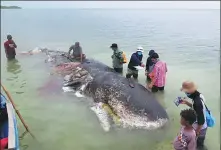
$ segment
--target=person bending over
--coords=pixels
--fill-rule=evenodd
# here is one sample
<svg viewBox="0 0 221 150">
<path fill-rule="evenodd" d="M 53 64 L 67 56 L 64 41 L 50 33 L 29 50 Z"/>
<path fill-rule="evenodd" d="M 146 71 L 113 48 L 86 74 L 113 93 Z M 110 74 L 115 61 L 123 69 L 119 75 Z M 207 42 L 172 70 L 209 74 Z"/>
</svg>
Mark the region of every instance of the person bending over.
<svg viewBox="0 0 221 150">
<path fill-rule="evenodd" d="M 83 54 L 82 49 L 82 47 L 81 47 L 79 42 L 74 42 L 76 43 L 69 48 L 68 56 L 75 59 L 80 60 L 80 62 L 84 61 L 82 60 L 86 58 L 85 54 Z M 73 51 L 72 55 L 71 52 L 71 51 Z"/>
<path fill-rule="evenodd" d="M 134 79 L 137 79 L 138 77 L 138 70 L 133 66 L 139 66 L 143 67 L 146 66 L 142 63 L 143 53 L 143 49 L 142 47 L 138 47 L 135 53 L 132 54 L 129 62 L 127 71 L 126 78 L 131 78 L 132 75 Z"/>
<path fill-rule="evenodd" d="M 159 55 L 157 53 L 153 53 L 151 57 L 152 63 L 153 61 L 154 66 L 153 70 L 149 75 L 151 79 L 151 84 L 150 82 L 149 86 L 147 82 L 147 89 L 148 87 L 150 88 L 152 92 L 157 92 L 158 90 L 163 91 L 164 91 L 164 90 L 166 79 L 167 66 L 166 63 L 160 60 L 159 59 Z"/>
</svg>

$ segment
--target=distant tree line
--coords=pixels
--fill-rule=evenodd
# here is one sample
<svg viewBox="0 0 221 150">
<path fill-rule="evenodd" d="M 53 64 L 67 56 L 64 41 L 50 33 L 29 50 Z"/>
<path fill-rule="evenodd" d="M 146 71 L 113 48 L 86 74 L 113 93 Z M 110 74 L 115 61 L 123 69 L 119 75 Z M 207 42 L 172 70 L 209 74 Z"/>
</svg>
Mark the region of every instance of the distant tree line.
<svg viewBox="0 0 221 150">
<path fill-rule="evenodd" d="M 21 7 L 15 6 L 1 6 L 1 9 L 21 9 Z"/>
</svg>

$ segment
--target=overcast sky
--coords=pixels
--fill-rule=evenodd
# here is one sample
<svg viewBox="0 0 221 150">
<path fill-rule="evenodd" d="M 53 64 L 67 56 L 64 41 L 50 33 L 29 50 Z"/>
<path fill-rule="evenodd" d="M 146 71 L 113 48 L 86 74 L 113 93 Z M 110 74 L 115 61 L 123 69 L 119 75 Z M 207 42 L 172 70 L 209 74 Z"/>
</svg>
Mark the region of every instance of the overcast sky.
<svg viewBox="0 0 221 150">
<path fill-rule="evenodd" d="M 163 9 L 220 9 L 220 1 L 26 1 L 1 1 L 1 5 L 5 5 L 8 6 L 12 5 L 19 6 L 23 8 L 134 8 Z"/>
</svg>

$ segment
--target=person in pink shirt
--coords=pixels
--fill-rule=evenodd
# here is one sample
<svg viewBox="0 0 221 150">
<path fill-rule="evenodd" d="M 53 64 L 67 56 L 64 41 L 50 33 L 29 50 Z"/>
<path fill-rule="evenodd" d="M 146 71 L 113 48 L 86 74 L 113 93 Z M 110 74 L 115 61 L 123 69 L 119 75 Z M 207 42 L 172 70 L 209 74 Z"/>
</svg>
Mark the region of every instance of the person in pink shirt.
<svg viewBox="0 0 221 150">
<path fill-rule="evenodd" d="M 157 53 L 153 53 L 155 54 L 152 54 L 151 59 L 154 64 L 154 67 L 152 71 L 149 75 L 149 76 L 151 79 L 151 83 L 148 85 L 147 83 L 147 88 L 150 88 L 152 92 L 164 91 L 164 89 L 166 81 L 166 77 L 167 67 L 166 63 L 160 60 L 159 59 L 159 55 Z"/>
</svg>

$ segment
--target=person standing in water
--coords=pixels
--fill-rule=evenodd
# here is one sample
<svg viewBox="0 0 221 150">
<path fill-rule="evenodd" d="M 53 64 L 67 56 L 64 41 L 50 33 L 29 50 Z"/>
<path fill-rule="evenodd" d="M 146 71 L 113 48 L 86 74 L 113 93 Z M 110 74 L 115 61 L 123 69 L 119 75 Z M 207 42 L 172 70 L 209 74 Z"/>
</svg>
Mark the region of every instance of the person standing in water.
<svg viewBox="0 0 221 150">
<path fill-rule="evenodd" d="M 138 77 L 138 70 L 133 66 L 139 66 L 143 67 L 146 66 L 142 63 L 143 53 L 143 49 L 142 47 L 138 47 L 135 53 L 132 54 L 128 65 L 128 69 L 127 71 L 126 78 L 131 78 L 132 75 L 134 79 L 137 79 Z"/>
<path fill-rule="evenodd" d="M 83 54 L 82 49 L 82 47 L 81 47 L 79 42 L 75 42 L 75 45 L 73 45 L 69 48 L 68 55 L 69 57 L 79 60 L 79 58 L 82 63 L 83 59 L 85 59 L 85 54 Z M 71 51 L 73 51 L 72 55 L 71 52 Z"/>
<path fill-rule="evenodd" d="M 113 51 L 113 55 L 111 56 L 112 60 L 112 65 L 114 70 L 119 73 L 122 74 L 123 72 L 123 62 L 124 64 L 123 60 L 124 62 L 123 53 L 121 50 L 120 51 L 117 44 L 115 43 L 113 43 L 110 47 Z"/>
<path fill-rule="evenodd" d="M 196 113 L 197 118 L 196 120 L 198 121 L 194 122 L 193 127 L 195 129 L 197 137 L 197 150 L 207 150 L 207 149 L 204 144 L 205 139 L 207 130 L 206 113 L 205 99 L 203 95 L 199 92 L 198 91 L 196 86 L 194 82 L 190 81 L 186 81 L 182 83 L 181 91 L 182 91 L 186 94 L 188 98 L 192 99 L 192 103 L 189 102 L 185 99 L 182 100 L 182 104 L 185 104 L 190 107 L 194 109 Z"/>
<path fill-rule="evenodd" d="M 149 57 L 147 58 L 146 65 L 145 74 L 147 77 L 147 81 L 150 81 L 151 80 L 149 76 L 150 73 L 152 72 L 154 65 L 151 59 L 151 55 L 156 52 L 154 50 L 150 50 L 149 53 Z"/>
<path fill-rule="evenodd" d="M 151 79 L 151 83 L 148 85 L 147 83 L 147 88 L 150 88 L 152 92 L 157 92 L 158 90 L 163 91 L 164 91 L 164 89 L 166 81 L 166 77 L 167 67 L 166 63 L 160 60 L 159 59 L 159 55 L 157 53 L 153 53 L 151 56 L 151 59 L 154 65 L 154 67 L 152 71 L 149 75 Z"/>
<path fill-rule="evenodd" d="M 15 58 L 16 53 L 15 48 L 17 48 L 17 46 L 13 40 L 12 41 L 12 36 L 11 35 L 7 35 L 7 40 L 4 44 L 5 51 L 6 57 L 8 60 L 16 59 Z"/>
</svg>

